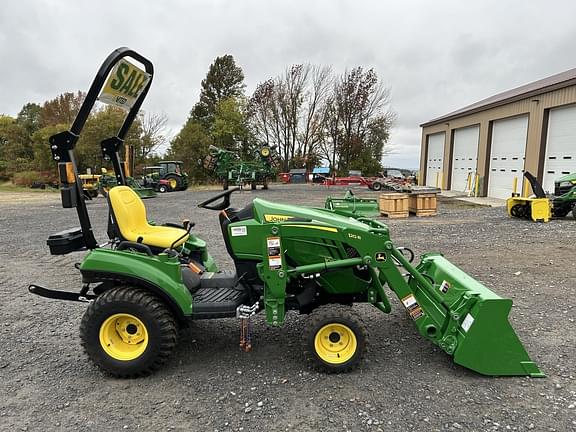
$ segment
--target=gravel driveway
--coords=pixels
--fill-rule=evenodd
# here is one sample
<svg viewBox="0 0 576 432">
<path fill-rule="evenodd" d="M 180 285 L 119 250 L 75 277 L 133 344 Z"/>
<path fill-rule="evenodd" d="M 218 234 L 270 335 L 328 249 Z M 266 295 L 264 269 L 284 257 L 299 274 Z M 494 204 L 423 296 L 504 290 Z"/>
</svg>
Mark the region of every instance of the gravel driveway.
<svg viewBox="0 0 576 432">
<path fill-rule="evenodd" d="M 283 329 L 267 328 L 261 315 L 255 319 L 252 353 L 239 351 L 239 324 L 233 319 L 194 322 L 184 333 L 172 359 L 154 376 L 133 380 L 112 379 L 95 368 L 80 349 L 78 327 L 85 305 L 36 297 L 26 292 L 29 282 L 53 288 L 78 290 L 81 280 L 73 264 L 81 260 L 82 253 L 51 257 L 45 242 L 49 234 L 78 225 L 75 211 L 61 208 L 58 194 L 34 195 L 28 199 L 0 201 L 0 431 L 53 430 L 96 431 L 114 430 L 251 431 L 493 431 L 576 431 L 576 265 L 575 260 L 576 222 L 569 218 L 541 224 L 509 219 L 502 208 L 471 207 L 443 201 L 438 217 L 388 221 L 395 244 L 412 247 L 418 255 L 430 250 L 441 251 L 453 262 L 500 294 L 515 300 L 510 320 L 534 361 L 547 375 L 546 379 L 484 377 L 453 364 L 450 357 L 419 336 L 397 299 L 393 298 L 393 312 L 387 316 L 368 306 L 356 306 L 365 316 L 372 342 L 365 365 L 350 375 L 324 375 L 309 370 L 302 355 L 302 335 L 307 318 L 290 313 Z M 196 222 L 195 232 L 207 241 L 221 268 L 231 268 L 214 212 L 197 209 L 194 205 L 216 191 L 190 191 L 166 194 L 146 202 L 151 220 L 178 221 L 186 217 Z M 342 195 L 342 188 L 273 185 L 270 191 L 245 191 L 232 197 L 236 208 L 257 196 L 277 201 L 322 206 L 327 194 Z M 105 241 L 106 201 L 99 197 L 88 204 L 97 238 Z M 357 193 L 376 196 L 374 192 L 358 188 Z"/>
</svg>

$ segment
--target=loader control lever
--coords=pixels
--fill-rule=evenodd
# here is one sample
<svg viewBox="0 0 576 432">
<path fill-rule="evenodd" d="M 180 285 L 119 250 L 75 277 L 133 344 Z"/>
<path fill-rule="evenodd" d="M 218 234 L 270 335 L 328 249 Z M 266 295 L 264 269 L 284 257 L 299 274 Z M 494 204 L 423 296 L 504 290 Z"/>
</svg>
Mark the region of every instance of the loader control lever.
<svg viewBox="0 0 576 432">
<path fill-rule="evenodd" d="M 240 190 L 239 186 L 226 191 L 225 191 L 210 198 L 198 204 L 198 207 L 207 209 L 212 210 L 220 211 L 230 207 L 230 195 L 234 192 Z M 219 199 L 223 199 L 221 203 L 210 206 L 209 204 L 219 200 Z"/>
</svg>

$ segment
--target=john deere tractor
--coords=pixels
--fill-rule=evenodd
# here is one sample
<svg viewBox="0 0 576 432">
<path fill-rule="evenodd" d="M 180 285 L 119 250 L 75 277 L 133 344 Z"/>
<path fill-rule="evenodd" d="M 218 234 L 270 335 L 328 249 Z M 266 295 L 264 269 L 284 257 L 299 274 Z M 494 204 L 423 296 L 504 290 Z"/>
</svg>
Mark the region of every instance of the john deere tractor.
<svg viewBox="0 0 576 432">
<path fill-rule="evenodd" d="M 532 362 L 508 321 L 512 301 L 500 297 L 457 267 L 440 253 L 426 253 L 417 264 L 412 251 L 393 244 L 388 226 L 378 221 L 358 216 L 339 215 L 332 210 L 272 202 L 257 198 L 241 209 L 231 206 L 232 195 L 238 188 L 222 192 L 198 204 L 200 208 L 217 212 L 213 222 L 220 227 L 226 248 L 234 263 L 234 269 L 221 271 L 211 256 L 206 242 L 193 232 L 194 222 L 155 224 L 148 223 L 145 205 L 135 192 L 125 185 L 125 177 L 118 157 L 126 132 L 139 109 L 151 84 L 153 72 L 152 63 L 132 50 L 121 48 L 112 53 L 102 65 L 70 130 L 50 137 L 51 154 L 58 165 L 63 207 L 76 209 L 81 227 L 51 235 L 48 240 L 51 253 L 56 255 L 87 251 L 77 268 L 82 276 L 82 286 L 78 292 L 68 292 L 30 285 L 31 293 L 54 299 L 84 302 L 87 307 L 80 325 L 80 340 L 89 358 L 102 369 L 117 377 L 135 377 L 153 372 L 169 359 L 177 343 L 180 332 L 191 320 L 223 318 L 238 319 L 240 326 L 239 346 L 247 352 L 252 348 L 250 318 L 261 313 L 270 326 L 283 326 L 289 310 L 308 316 L 304 340 L 306 357 L 315 368 L 329 373 L 350 371 L 360 365 L 367 349 L 367 330 L 357 304 L 369 305 L 385 314 L 391 311 L 390 294 L 395 295 L 422 337 L 438 346 L 458 364 L 486 375 L 516 375 L 543 376 L 536 364 Z M 128 99 L 131 103 L 124 123 L 117 135 L 102 141 L 103 158 L 112 161 L 119 184 L 108 193 L 109 214 L 108 239 L 104 244 L 97 241 L 92 230 L 76 166 L 74 150 L 87 116 L 102 87 L 110 93 L 100 100 Z M 145 84 L 137 91 L 128 86 L 113 85 L 129 74 Z M 126 60 L 127 56 L 144 65 L 145 72 Z"/>
<path fill-rule="evenodd" d="M 162 185 L 168 185 L 170 191 L 182 191 L 188 189 L 188 175 L 183 171 L 183 161 L 160 161 L 156 166 L 144 167 L 144 179 L 145 185 L 149 185 L 158 191 Z M 164 190 L 160 190 L 161 192 L 165 192 Z"/>
</svg>

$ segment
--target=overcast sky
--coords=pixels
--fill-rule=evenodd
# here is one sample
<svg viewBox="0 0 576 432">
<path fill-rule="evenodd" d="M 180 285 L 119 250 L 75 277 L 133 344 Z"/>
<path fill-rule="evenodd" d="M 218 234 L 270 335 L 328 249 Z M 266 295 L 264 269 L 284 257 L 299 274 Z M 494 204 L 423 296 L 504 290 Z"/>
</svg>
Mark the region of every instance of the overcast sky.
<svg viewBox="0 0 576 432">
<path fill-rule="evenodd" d="M 576 67 L 576 1 L 396 1 L 305 1 L 247 0 L 163 1 L 2 0 L 0 12 L 0 113 L 15 115 L 26 102 L 40 103 L 65 91 L 87 90 L 98 67 L 109 52 L 120 46 L 132 47 L 155 63 L 154 83 L 142 109 L 167 113 L 172 134 L 178 131 L 198 98 L 200 83 L 214 57 L 228 53 L 232 54 L 245 73 L 248 95 L 258 82 L 278 74 L 289 64 L 304 62 L 331 65 L 337 73 L 354 66 L 373 67 L 392 92 L 392 108 L 399 116 L 390 141 L 393 152 L 383 160 L 385 165 L 412 168 L 418 167 L 421 123 L 499 92 L 569 69 Z"/>
</svg>

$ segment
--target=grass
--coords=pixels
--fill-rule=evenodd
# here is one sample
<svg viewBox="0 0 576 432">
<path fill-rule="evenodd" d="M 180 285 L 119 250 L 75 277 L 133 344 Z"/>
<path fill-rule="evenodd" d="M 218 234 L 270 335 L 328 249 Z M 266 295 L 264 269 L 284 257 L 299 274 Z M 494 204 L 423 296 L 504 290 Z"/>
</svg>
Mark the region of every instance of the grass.
<svg viewBox="0 0 576 432">
<path fill-rule="evenodd" d="M 33 189 L 28 187 L 15 185 L 8 181 L 6 182 L 0 182 L 0 192 L 5 192 L 20 193 L 24 192 L 43 193 L 57 193 L 58 189 L 49 188 L 48 186 L 45 190 L 39 189 Z"/>
</svg>

